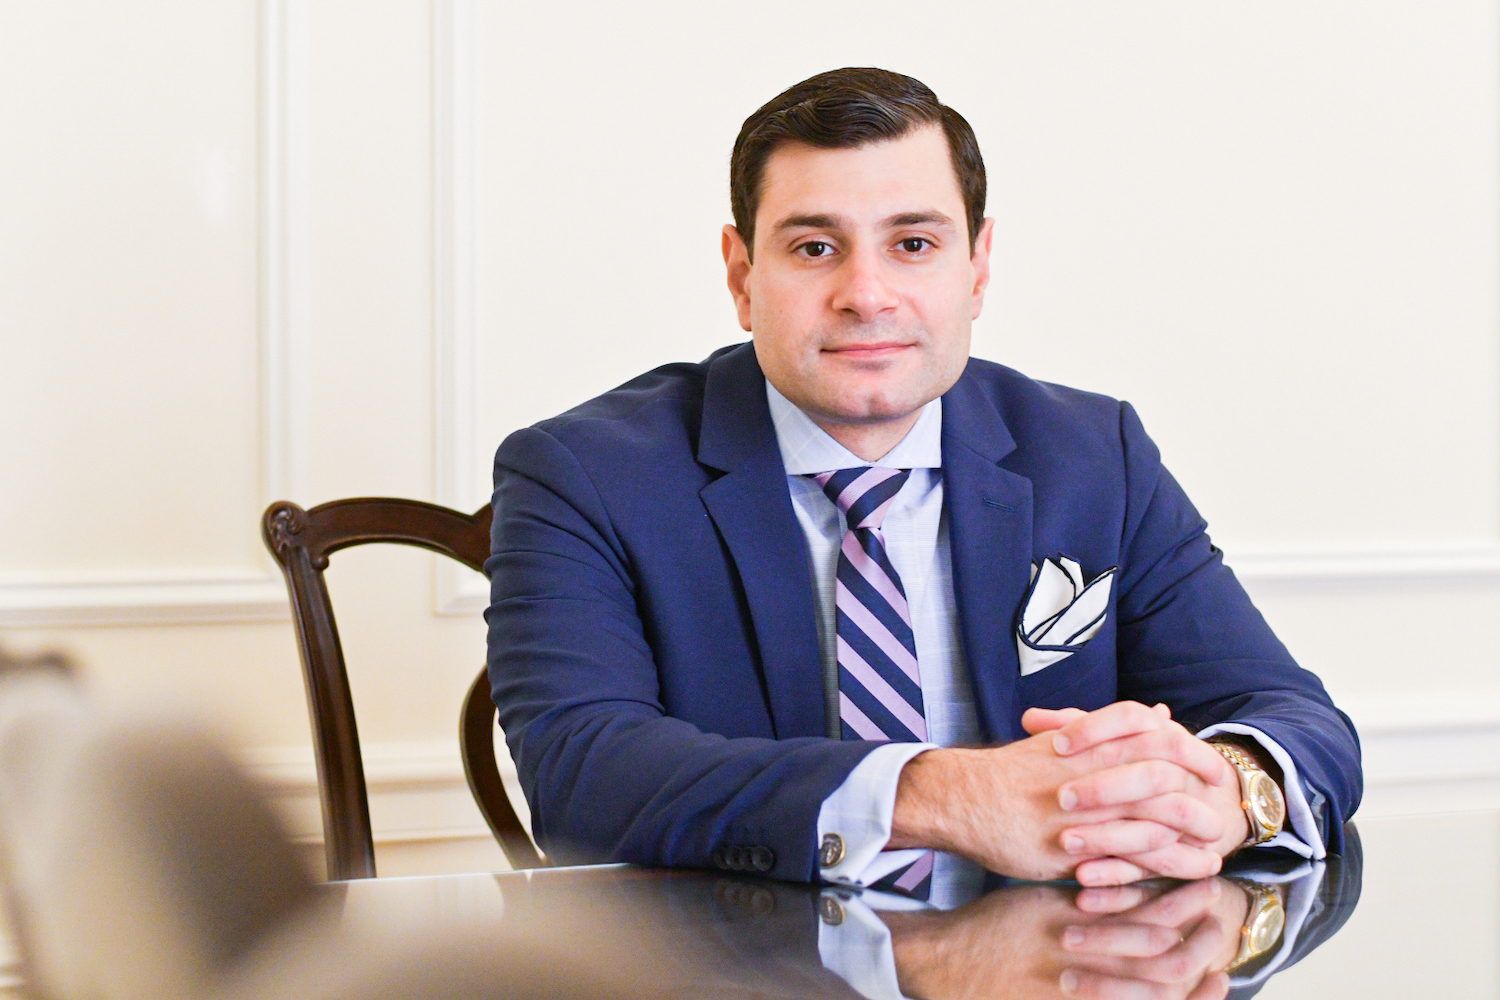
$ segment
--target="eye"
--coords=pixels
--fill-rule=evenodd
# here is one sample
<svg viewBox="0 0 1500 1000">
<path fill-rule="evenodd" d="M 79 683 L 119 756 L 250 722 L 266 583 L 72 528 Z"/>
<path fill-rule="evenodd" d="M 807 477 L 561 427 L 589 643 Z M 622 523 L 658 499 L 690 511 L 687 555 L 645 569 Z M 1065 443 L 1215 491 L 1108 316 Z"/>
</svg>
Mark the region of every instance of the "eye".
<svg viewBox="0 0 1500 1000">
<path fill-rule="evenodd" d="M 931 246 L 931 242 L 924 238 L 914 237 L 909 237 L 900 241 L 900 246 L 904 251 L 914 254 L 919 253 Z"/>
<path fill-rule="evenodd" d="M 830 245 L 826 243 L 818 241 L 811 241 L 798 247 L 798 251 L 802 253 L 806 256 L 815 258 L 825 256 L 833 250 Z"/>
</svg>

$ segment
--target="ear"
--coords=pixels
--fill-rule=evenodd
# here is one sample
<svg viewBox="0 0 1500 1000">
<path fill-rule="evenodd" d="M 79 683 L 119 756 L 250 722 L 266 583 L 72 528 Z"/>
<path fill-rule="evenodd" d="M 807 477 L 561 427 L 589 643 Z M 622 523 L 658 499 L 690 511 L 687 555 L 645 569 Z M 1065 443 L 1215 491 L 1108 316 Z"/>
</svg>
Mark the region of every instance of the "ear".
<svg viewBox="0 0 1500 1000">
<path fill-rule="evenodd" d="M 734 300 L 740 324 L 745 331 L 751 331 L 751 302 L 749 288 L 749 279 L 753 267 L 747 247 L 741 235 L 734 225 L 724 225 L 722 232 L 722 252 L 726 265 L 728 287 Z"/>
<path fill-rule="evenodd" d="M 988 217 L 983 220 L 975 245 L 971 260 L 975 276 L 975 281 L 972 294 L 973 309 L 971 318 L 977 319 L 981 312 L 985 293 L 990 280 L 990 259 L 995 219 Z"/>
</svg>

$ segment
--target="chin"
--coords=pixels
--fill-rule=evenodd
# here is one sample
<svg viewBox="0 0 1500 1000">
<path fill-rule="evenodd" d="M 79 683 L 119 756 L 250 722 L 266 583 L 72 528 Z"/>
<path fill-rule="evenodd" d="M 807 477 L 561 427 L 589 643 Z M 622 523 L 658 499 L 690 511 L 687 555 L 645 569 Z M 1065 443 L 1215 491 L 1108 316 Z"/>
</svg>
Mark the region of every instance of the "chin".
<svg viewBox="0 0 1500 1000">
<path fill-rule="evenodd" d="M 826 412 L 844 422 L 851 424 L 877 424 L 903 418 L 924 405 L 926 401 L 915 397 L 899 398 L 887 393 L 861 396 L 856 394 L 846 395 L 837 400 L 831 400 Z"/>
</svg>

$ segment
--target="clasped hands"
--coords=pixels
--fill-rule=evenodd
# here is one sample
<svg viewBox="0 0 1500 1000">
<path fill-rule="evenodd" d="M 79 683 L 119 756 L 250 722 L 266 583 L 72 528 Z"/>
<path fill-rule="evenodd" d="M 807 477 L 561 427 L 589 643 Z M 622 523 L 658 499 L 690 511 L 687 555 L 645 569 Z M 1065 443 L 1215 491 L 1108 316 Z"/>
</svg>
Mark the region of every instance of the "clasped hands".
<svg viewBox="0 0 1500 1000">
<path fill-rule="evenodd" d="M 1020 720 L 1030 737 L 995 749 L 937 749 L 918 755 L 902 770 L 889 848 L 926 847 L 959 853 L 1001 874 L 1037 881 L 1071 877 L 1089 886 L 1119 885 L 1155 876 L 1197 880 L 1217 873 L 1224 858 L 1245 841 L 1249 829 L 1235 772 L 1214 748 L 1171 719 L 1168 708 L 1123 701 L 1095 711 L 1031 709 Z"/>
</svg>

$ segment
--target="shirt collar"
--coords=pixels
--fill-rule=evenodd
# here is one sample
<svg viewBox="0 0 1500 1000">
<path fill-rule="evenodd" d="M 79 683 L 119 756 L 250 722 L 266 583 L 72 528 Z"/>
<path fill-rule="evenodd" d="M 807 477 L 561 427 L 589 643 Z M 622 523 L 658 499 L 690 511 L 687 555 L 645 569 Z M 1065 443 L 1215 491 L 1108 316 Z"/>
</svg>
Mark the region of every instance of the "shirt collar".
<svg viewBox="0 0 1500 1000">
<path fill-rule="evenodd" d="M 942 400 L 937 397 L 924 406 L 916 422 L 904 438 L 887 454 L 874 463 L 860 459 L 829 435 L 766 380 L 766 394 L 781 454 L 787 475 L 807 475 L 833 470 L 875 465 L 897 469 L 941 468 Z"/>
</svg>

